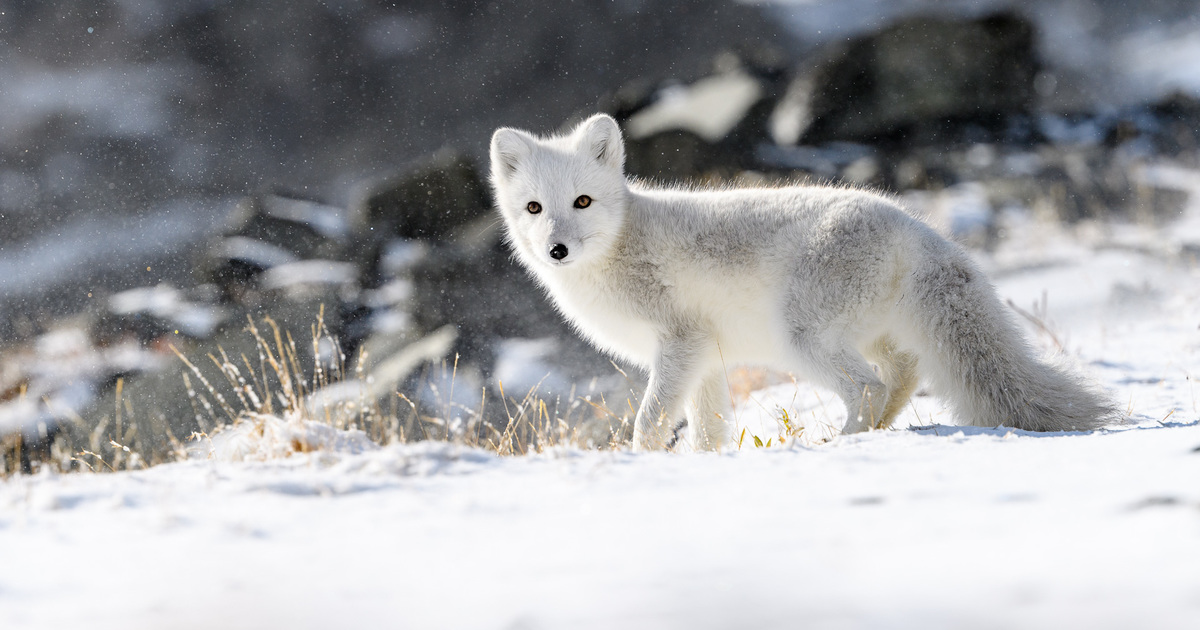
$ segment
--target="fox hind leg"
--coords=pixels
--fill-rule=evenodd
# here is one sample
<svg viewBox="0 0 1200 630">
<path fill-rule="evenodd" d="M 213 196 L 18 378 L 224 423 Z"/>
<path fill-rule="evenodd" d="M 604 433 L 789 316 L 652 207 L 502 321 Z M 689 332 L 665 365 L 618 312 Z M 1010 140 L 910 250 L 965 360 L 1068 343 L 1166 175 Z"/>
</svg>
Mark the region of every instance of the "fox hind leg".
<svg viewBox="0 0 1200 630">
<path fill-rule="evenodd" d="M 815 338 L 798 330 L 792 337 L 793 350 L 803 372 L 818 384 L 830 388 L 838 394 L 846 406 L 847 418 L 842 433 L 846 434 L 864 431 L 878 425 L 883 418 L 889 389 L 876 375 L 862 355 L 843 342 L 833 343 Z"/>
<path fill-rule="evenodd" d="M 881 378 L 888 389 L 887 399 L 882 411 L 873 428 L 888 428 L 910 399 L 918 384 L 918 378 L 916 370 L 917 356 L 910 352 L 899 350 L 891 337 L 884 335 L 871 344 L 865 355 L 880 366 Z"/>
</svg>

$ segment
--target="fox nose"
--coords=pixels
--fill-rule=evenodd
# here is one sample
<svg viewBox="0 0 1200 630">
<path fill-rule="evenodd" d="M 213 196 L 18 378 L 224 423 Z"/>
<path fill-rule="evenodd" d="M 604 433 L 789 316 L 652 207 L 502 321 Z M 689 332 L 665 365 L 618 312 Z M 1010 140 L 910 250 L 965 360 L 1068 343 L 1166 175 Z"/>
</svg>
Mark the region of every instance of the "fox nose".
<svg viewBox="0 0 1200 630">
<path fill-rule="evenodd" d="M 568 248 L 563 244 L 559 243 L 554 245 L 550 248 L 549 255 L 555 260 L 562 260 L 568 256 Z"/>
</svg>

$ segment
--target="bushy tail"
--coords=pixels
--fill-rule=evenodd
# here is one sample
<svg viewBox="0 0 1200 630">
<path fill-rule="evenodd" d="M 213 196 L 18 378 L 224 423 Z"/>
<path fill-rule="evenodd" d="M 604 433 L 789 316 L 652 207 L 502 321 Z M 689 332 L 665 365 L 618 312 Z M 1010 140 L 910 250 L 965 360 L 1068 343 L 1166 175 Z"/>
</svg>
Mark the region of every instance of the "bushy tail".
<svg viewBox="0 0 1200 630">
<path fill-rule="evenodd" d="M 1093 430 L 1118 419 L 1120 414 L 1097 387 L 1070 369 L 1063 361 L 1040 361 L 1018 327 L 1009 308 L 1001 303 L 992 285 L 962 252 L 944 242 L 930 245 L 938 249 L 910 272 L 901 303 L 912 325 L 910 342 L 916 349 L 924 374 L 931 379 L 936 392 L 951 402 L 960 423 L 978 426 L 1005 426 L 1034 431 Z"/>
</svg>

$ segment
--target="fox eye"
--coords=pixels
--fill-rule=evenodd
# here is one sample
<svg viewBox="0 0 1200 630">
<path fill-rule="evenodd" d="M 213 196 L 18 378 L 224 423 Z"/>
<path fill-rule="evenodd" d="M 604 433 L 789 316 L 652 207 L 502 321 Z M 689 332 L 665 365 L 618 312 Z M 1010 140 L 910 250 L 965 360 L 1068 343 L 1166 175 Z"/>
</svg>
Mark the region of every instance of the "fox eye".
<svg viewBox="0 0 1200 630">
<path fill-rule="evenodd" d="M 541 212 L 542 208 L 540 204 L 535 201 L 530 201 L 527 206 L 527 211 L 531 214 L 537 214 Z"/>
<path fill-rule="evenodd" d="M 575 208 L 586 208 L 591 204 L 592 200 L 589 196 L 585 195 L 581 195 L 575 200 L 574 205 Z"/>
</svg>

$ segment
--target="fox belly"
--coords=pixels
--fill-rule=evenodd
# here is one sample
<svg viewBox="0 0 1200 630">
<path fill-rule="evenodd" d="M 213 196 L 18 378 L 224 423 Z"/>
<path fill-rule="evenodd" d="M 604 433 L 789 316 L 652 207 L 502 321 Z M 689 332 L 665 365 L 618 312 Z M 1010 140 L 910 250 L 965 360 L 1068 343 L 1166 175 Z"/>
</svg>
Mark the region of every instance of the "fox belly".
<svg viewBox="0 0 1200 630">
<path fill-rule="evenodd" d="M 727 366 L 739 363 L 756 363 L 777 366 L 786 362 L 787 326 L 782 313 L 782 305 L 783 283 L 773 281 L 778 274 L 766 272 L 758 265 L 749 265 L 743 268 L 693 268 L 681 270 L 674 274 L 672 292 L 676 308 L 683 317 L 696 321 L 701 330 L 712 338 L 716 358 Z"/>
</svg>

